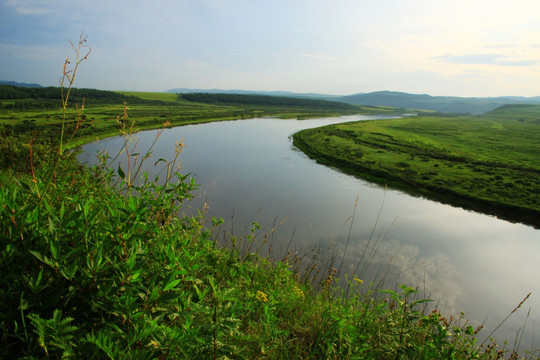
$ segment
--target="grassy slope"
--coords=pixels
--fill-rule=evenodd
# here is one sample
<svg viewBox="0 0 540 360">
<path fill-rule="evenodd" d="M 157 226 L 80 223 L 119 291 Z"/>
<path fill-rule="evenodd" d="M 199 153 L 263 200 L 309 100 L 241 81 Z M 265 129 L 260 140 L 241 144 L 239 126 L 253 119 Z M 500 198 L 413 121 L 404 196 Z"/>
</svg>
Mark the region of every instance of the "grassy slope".
<svg viewBox="0 0 540 360">
<path fill-rule="evenodd" d="M 480 117 L 415 117 L 393 120 L 364 122 L 331 126 L 303 131 L 294 136 L 295 144 L 313 158 L 369 180 L 402 189 L 414 194 L 423 195 L 483 212 L 540 227 L 540 120 L 540 106 L 532 105 L 505 106 Z"/>
<path fill-rule="evenodd" d="M 172 93 L 154 92 L 148 92 L 128 91 L 118 91 L 118 93 L 123 94 L 129 96 L 134 96 L 147 100 L 156 100 L 163 101 L 176 102 L 177 100 L 177 95 Z"/>
</svg>

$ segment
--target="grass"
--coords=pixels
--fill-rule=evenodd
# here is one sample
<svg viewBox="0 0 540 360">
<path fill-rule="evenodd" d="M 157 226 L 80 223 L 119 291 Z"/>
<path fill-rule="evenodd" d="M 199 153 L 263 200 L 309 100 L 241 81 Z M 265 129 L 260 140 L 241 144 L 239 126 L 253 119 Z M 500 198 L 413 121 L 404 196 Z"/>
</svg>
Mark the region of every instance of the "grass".
<svg viewBox="0 0 540 360">
<path fill-rule="evenodd" d="M 127 102 L 125 106 L 129 111 L 129 119 L 137 129 L 143 129 L 160 128 L 166 122 L 171 126 L 177 126 L 214 121 L 244 119 L 266 116 L 273 116 L 285 118 L 304 118 L 326 116 L 334 116 L 355 113 L 372 113 L 377 112 L 377 108 L 362 109 L 358 107 L 351 107 L 347 109 L 304 106 L 289 106 L 227 103 L 213 104 L 190 101 L 178 98 L 176 94 L 159 93 L 121 92 L 132 102 L 134 97 L 148 101 L 131 103 Z M 120 135 L 117 119 L 123 116 L 124 106 L 121 102 L 109 103 L 104 103 L 88 97 L 85 101 L 85 107 L 80 119 L 78 111 L 75 107 L 66 108 L 67 133 L 76 133 L 70 146 L 75 146 L 88 142 L 110 136 Z M 0 109 L 0 125 L 19 134 L 30 134 L 37 131 L 45 138 L 55 139 L 61 134 L 62 122 L 56 109 L 35 108 L 11 109 L 6 102 Z M 386 113 L 388 109 L 379 110 Z M 78 126 L 77 132 L 73 130 Z"/>
<path fill-rule="evenodd" d="M 374 182 L 404 190 L 412 194 L 425 196 L 438 200 L 535 226 L 540 227 L 540 140 L 540 106 L 533 105 L 529 106 L 520 105 L 503 107 L 484 115 L 476 117 L 466 116 L 453 117 L 437 116 L 423 116 L 381 121 L 370 121 L 335 125 L 303 131 L 294 135 L 294 143 L 313 158 Z"/>
<path fill-rule="evenodd" d="M 117 91 L 119 94 L 130 96 L 134 96 L 142 99 L 149 100 L 169 102 L 175 103 L 178 99 L 177 95 L 173 93 L 155 92 L 149 92 L 127 91 Z"/>
</svg>

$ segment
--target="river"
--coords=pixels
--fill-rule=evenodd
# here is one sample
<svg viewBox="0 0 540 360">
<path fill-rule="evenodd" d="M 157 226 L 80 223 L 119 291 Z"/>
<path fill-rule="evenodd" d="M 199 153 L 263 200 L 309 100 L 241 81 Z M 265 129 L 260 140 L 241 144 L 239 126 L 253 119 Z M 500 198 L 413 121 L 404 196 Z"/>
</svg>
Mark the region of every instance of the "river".
<svg viewBox="0 0 540 360">
<path fill-rule="evenodd" d="M 260 240 L 269 235 L 262 251 L 266 251 L 271 244 L 274 256 L 284 256 L 288 251 L 309 253 L 318 248 L 328 258 L 336 256 L 335 266 L 340 268 L 343 259 L 342 273 L 351 272 L 358 266 L 366 287 L 369 282 L 384 279 L 386 287 L 393 288 L 398 283 L 417 286 L 422 296 L 431 296 L 444 314 L 458 316 L 461 311 L 474 327 L 485 321 L 485 328 L 479 335 L 480 342 L 532 291 L 531 296 L 494 335 L 499 340 L 508 339 L 511 347 L 518 331 L 526 325 L 526 331 L 521 343 L 521 350 L 529 350 L 539 343 L 533 337 L 535 323 L 540 325 L 540 260 L 540 230 L 421 198 L 375 185 L 315 162 L 293 147 L 291 135 L 300 130 L 334 123 L 385 118 L 378 116 L 355 115 L 342 117 L 304 120 L 288 120 L 269 118 L 219 122 L 165 129 L 156 145 L 153 158 L 173 159 L 176 142 L 182 139 L 186 146 L 180 157 L 182 165 L 180 172 L 190 173 L 200 185 L 190 209 L 202 209 L 203 202 L 209 206 L 207 217 L 221 217 L 226 221 L 219 232 L 245 237 L 255 221 L 262 227 L 255 232 Z M 105 149 L 113 155 L 123 145 L 123 139 L 116 137 L 85 145 L 79 159 L 86 163 L 93 163 L 96 151 Z M 143 152 L 155 138 L 157 129 L 138 134 L 138 151 Z"/>
</svg>

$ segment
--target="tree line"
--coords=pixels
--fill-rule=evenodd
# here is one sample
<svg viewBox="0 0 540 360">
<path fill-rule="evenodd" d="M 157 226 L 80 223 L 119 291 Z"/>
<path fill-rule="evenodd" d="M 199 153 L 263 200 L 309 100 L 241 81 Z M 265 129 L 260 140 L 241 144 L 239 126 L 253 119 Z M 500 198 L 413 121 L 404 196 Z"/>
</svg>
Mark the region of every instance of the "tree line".
<svg viewBox="0 0 540 360">
<path fill-rule="evenodd" d="M 298 98 L 274 96 L 260 95 L 230 94 L 191 93 L 186 94 L 179 94 L 177 98 L 197 102 L 215 104 L 228 104 L 251 105 L 276 106 L 295 107 L 303 107 L 348 110 L 356 108 L 354 106 L 346 103 L 314 99 Z"/>
<path fill-rule="evenodd" d="M 3 102 L 2 107 L 7 108 L 19 109 L 40 108 L 56 108 L 61 105 L 62 93 L 60 87 L 44 87 L 40 88 L 32 87 L 24 87 L 8 85 L 0 85 L 0 101 Z M 99 105 L 108 104 L 121 104 L 125 101 L 131 104 L 150 104 L 159 105 L 163 103 L 158 100 L 148 100 L 133 96 L 128 96 L 117 92 L 102 90 L 83 88 L 72 88 L 70 94 L 70 103 L 82 103 L 84 99 L 86 105 L 99 104 Z"/>
</svg>

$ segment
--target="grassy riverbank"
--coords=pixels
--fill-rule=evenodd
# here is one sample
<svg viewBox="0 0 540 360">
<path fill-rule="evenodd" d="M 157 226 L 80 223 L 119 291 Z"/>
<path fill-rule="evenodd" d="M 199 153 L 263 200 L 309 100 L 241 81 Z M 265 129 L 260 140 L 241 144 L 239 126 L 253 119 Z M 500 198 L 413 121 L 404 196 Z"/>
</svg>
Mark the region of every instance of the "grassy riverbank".
<svg viewBox="0 0 540 360">
<path fill-rule="evenodd" d="M 540 121 L 540 105 L 514 105 L 502 107 L 494 111 L 478 117 L 464 116 L 447 117 L 439 116 L 424 116 L 382 121 L 371 121 L 336 125 L 302 131 L 294 135 L 294 144 L 314 159 L 370 181 L 404 190 L 412 194 L 420 195 L 508 219 L 540 227 Z"/>
</svg>

